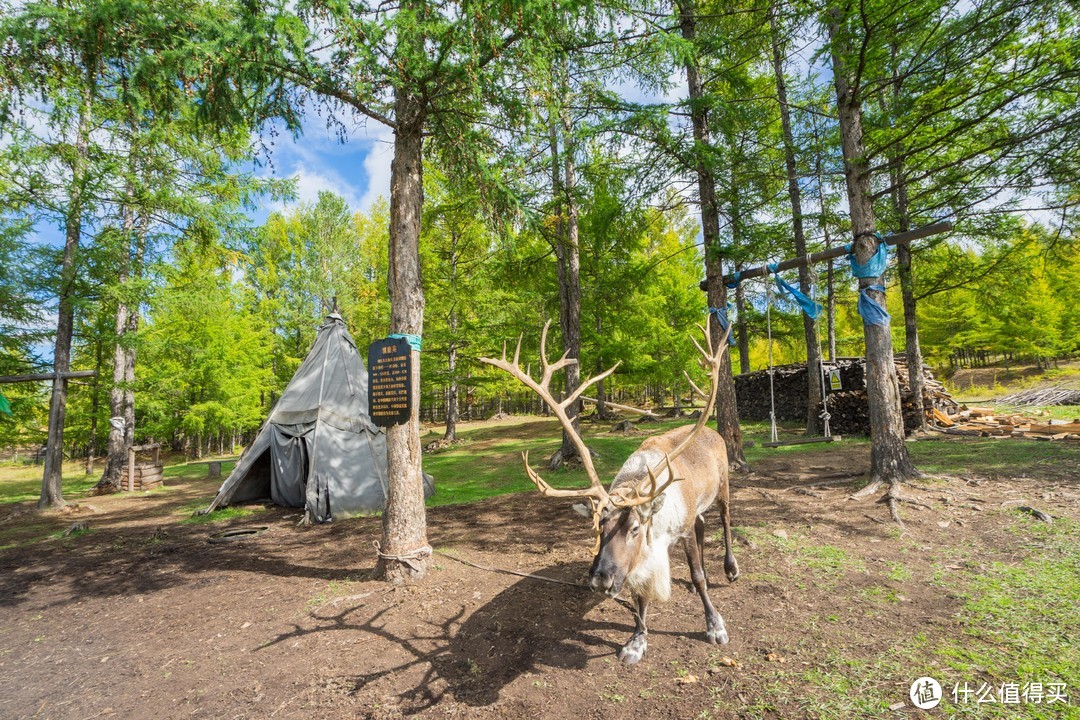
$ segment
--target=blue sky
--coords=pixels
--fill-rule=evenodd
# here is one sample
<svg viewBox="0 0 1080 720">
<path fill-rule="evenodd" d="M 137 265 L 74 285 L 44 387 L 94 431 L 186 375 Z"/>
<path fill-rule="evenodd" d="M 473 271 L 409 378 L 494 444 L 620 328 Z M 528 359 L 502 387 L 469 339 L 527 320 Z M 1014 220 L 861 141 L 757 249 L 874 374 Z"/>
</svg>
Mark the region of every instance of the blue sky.
<svg viewBox="0 0 1080 720">
<path fill-rule="evenodd" d="M 297 198 L 287 206 L 316 201 L 319 191 L 330 191 L 342 196 L 354 211 L 367 211 L 379 196 L 388 197 L 393 134 L 388 129 L 373 122 L 365 125 L 343 118 L 348 133 L 344 143 L 340 141 L 335 130 L 327 128 L 325 121 L 316 114 L 305 119 L 303 134 L 295 139 L 287 134 L 280 133 L 273 137 L 268 156 L 259 156 L 263 165 L 255 169 L 258 175 L 296 178 Z M 283 209 L 282 204 L 269 204 L 253 218 L 260 223 L 269 211 Z M 271 141 L 269 133 L 263 132 L 263 138 L 269 145 Z"/>
</svg>

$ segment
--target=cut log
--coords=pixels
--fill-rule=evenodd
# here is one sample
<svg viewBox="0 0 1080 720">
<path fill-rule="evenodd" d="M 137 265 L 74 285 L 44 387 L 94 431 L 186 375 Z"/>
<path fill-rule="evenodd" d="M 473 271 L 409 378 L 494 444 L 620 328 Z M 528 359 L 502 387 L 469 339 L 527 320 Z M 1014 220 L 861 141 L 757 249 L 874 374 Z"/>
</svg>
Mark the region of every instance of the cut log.
<svg viewBox="0 0 1080 720">
<path fill-rule="evenodd" d="M 1066 433 L 1080 433 L 1080 423 L 1072 422 L 1073 423 L 1050 424 L 1031 424 L 1030 428 L 1030 432 L 1035 433 L 1053 434 Z"/>
</svg>

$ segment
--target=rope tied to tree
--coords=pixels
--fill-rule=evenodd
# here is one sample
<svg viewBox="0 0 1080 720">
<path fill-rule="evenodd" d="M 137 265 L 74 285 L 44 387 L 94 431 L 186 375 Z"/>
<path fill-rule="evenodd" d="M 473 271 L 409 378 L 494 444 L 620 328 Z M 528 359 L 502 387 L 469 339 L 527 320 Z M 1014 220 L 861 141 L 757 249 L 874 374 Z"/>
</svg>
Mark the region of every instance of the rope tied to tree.
<svg viewBox="0 0 1080 720">
<path fill-rule="evenodd" d="M 408 553 L 396 554 L 384 553 L 381 549 L 380 541 L 375 540 L 372 544 L 377 553 L 378 557 L 383 560 L 390 560 L 400 562 L 408 565 L 415 571 L 419 572 L 423 570 L 414 561 L 429 558 L 433 552 L 432 546 L 426 545 L 422 546 Z"/>
</svg>

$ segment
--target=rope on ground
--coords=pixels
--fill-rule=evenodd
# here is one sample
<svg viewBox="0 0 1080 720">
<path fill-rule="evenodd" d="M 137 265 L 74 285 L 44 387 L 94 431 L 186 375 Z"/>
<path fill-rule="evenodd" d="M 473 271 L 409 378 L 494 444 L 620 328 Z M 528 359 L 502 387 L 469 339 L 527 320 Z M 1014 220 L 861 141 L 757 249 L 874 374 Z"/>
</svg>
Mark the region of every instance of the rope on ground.
<svg viewBox="0 0 1080 720">
<path fill-rule="evenodd" d="M 372 544 L 381 560 L 391 560 L 404 563 L 408 565 L 415 571 L 420 572 L 421 568 L 416 565 L 414 561 L 426 558 L 431 556 L 433 551 L 431 547 L 426 545 L 404 554 L 391 554 L 382 552 L 380 542 L 374 540 Z"/>
<path fill-rule="evenodd" d="M 538 575 L 512 570 L 481 565 L 445 552 L 437 549 L 435 553 L 461 563 L 484 571 L 502 574 L 506 574 L 539 580 L 552 583 L 584 588 L 588 589 L 588 585 L 581 583 Z"/>
</svg>

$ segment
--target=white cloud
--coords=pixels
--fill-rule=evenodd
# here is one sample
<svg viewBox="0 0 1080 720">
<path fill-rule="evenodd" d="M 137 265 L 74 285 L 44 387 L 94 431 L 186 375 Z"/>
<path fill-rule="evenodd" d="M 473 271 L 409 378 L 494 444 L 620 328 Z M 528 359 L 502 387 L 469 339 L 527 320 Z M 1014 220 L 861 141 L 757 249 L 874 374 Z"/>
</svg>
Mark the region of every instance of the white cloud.
<svg viewBox="0 0 1080 720">
<path fill-rule="evenodd" d="M 267 210 L 279 211 L 299 203 L 314 203 L 320 191 L 329 191 L 343 197 L 353 210 L 367 211 L 379 196 L 389 196 L 390 166 L 393 154 L 393 132 L 388 128 L 374 123 L 360 124 L 339 113 L 336 119 L 349 129 L 346 142 L 342 142 L 320 117 L 313 114 L 306 119 L 302 135 L 295 139 L 284 133 L 274 137 L 269 166 L 261 173 L 296 179 L 296 199 L 290 203 L 274 202 Z"/>
<path fill-rule="evenodd" d="M 379 197 L 389 198 L 391 165 L 393 154 L 393 133 L 389 128 L 380 125 L 378 131 L 373 134 L 373 143 L 363 163 L 363 168 L 367 175 L 367 189 L 355 208 L 367 213 Z"/>
</svg>

